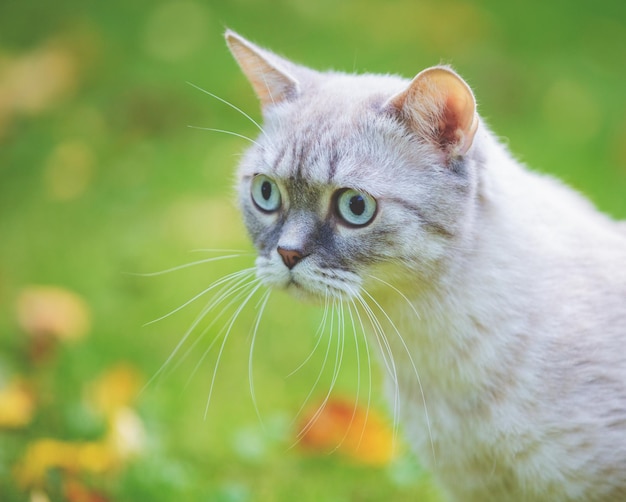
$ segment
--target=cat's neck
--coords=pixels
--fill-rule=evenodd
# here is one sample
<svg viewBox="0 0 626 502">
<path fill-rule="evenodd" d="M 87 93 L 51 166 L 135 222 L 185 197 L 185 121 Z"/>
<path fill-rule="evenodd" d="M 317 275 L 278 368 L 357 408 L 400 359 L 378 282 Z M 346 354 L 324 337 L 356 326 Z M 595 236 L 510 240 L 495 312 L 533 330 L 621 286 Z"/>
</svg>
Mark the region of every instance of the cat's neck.
<svg viewBox="0 0 626 502">
<path fill-rule="evenodd" d="M 445 390 L 469 396 L 474 392 L 481 394 L 495 382 L 522 370 L 525 360 L 542 351 L 551 340 L 534 337 L 533 315 L 527 313 L 546 311 L 546 298 L 555 299 L 551 292 L 568 285 L 554 279 L 563 275 L 562 268 L 584 269 L 584 255 L 585 248 L 591 254 L 615 249 L 615 223 L 590 209 L 589 203 L 556 182 L 523 169 L 497 141 L 487 129 L 482 127 L 477 136 L 474 155 L 479 176 L 471 228 L 457 240 L 453 254 L 445 258 L 441 268 L 433 275 L 431 284 L 422 282 L 416 288 L 410 273 L 395 284 L 396 289 L 380 287 L 376 299 L 397 326 L 387 327 L 396 358 L 406 359 L 406 366 L 411 373 L 415 364 L 430 390 Z M 405 340 L 392 340 L 398 337 L 395 327 Z"/>
</svg>

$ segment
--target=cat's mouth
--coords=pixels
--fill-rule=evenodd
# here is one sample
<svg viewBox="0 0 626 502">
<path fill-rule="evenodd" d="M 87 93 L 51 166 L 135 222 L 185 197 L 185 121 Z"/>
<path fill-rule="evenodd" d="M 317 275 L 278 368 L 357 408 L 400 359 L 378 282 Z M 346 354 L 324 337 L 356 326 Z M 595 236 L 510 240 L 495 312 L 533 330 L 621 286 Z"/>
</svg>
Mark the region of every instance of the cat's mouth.
<svg viewBox="0 0 626 502">
<path fill-rule="evenodd" d="M 349 301 L 358 295 L 362 281 L 356 273 L 341 269 L 323 268 L 310 263 L 303 262 L 289 270 L 280 263 L 274 263 L 270 260 L 259 257 L 257 261 L 257 275 L 265 285 L 271 288 L 286 291 L 300 299 L 321 302 L 331 299 L 343 301 Z"/>
</svg>

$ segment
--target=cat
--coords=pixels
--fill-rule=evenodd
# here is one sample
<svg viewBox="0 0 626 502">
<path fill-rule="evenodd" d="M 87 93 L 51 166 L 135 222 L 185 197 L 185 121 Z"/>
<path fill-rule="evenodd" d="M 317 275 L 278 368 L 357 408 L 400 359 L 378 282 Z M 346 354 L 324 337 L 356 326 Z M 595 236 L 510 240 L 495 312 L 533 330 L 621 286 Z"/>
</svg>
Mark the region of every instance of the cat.
<svg viewBox="0 0 626 502">
<path fill-rule="evenodd" d="M 263 114 L 262 132 L 243 156 L 238 172 L 238 199 L 246 226 L 257 251 L 256 275 L 269 288 L 286 290 L 307 301 L 342 301 L 361 314 L 380 350 L 392 401 L 396 401 L 407 440 L 452 501 L 626 501 L 626 234 L 622 225 L 597 211 L 590 202 L 553 178 L 533 173 L 515 161 L 478 115 L 472 89 L 447 65 L 423 70 L 411 81 L 396 76 L 315 71 L 287 60 L 227 30 L 226 42 L 259 99 Z"/>
</svg>

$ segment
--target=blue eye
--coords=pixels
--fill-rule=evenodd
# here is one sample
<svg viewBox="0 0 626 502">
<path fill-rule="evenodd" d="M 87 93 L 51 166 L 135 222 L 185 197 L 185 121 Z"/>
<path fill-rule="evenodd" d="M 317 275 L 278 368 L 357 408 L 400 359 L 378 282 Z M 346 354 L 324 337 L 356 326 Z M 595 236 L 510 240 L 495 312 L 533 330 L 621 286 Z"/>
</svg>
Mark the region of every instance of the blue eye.
<svg viewBox="0 0 626 502">
<path fill-rule="evenodd" d="M 251 195 L 254 203 L 259 209 L 265 212 L 275 212 L 281 207 L 281 196 L 277 185 L 272 179 L 264 175 L 260 174 L 253 177 L 251 188 Z"/>
<path fill-rule="evenodd" d="M 374 218 L 376 214 L 377 206 L 376 200 L 368 194 L 351 189 L 343 189 L 337 198 L 336 208 L 339 215 L 347 224 L 355 226 L 364 226 L 370 223 Z"/>
</svg>

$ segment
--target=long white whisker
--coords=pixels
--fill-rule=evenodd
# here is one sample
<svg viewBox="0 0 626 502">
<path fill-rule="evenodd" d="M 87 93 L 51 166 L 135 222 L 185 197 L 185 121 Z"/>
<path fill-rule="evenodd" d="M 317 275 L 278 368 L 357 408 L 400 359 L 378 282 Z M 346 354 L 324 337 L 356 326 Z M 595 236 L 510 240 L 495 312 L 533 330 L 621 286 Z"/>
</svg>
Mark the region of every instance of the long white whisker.
<svg viewBox="0 0 626 502">
<path fill-rule="evenodd" d="M 247 277 L 242 280 L 240 280 L 235 284 L 230 286 L 207 306 L 202 313 L 202 319 L 215 307 L 231 296 L 232 297 L 228 303 L 222 307 L 221 311 L 215 316 L 209 325 L 205 327 L 201 333 L 181 358 L 181 362 L 188 355 L 216 323 L 234 304 L 238 304 L 243 297 L 257 284 L 260 282 L 260 279 L 255 279 L 249 282 Z M 194 367 L 188 379 L 187 384 L 191 381 L 193 377 L 199 369 L 202 363 L 213 347 L 225 329 L 223 327 L 214 338 L 213 340 L 205 350 Z"/>
<path fill-rule="evenodd" d="M 338 312 L 337 323 L 338 321 L 338 337 L 337 348 L 335 356 L 335 365 L 329 388 L 324 399 L 305 427 L 298 433 L 297 440 L 299 440 L 307 433 L 317 420 L 327 405 L 336 384 L 341 367 L 343 359 L 344 340 L 342 339 L 342 335 L 339 323 L 340 321 L 340 312 Z M 335 311 L 337 303 L 336 299 L 333 303 L 333 312 Z M 331 333 L 333 326 L 331 321 Z"/>
<path fill-rule="evenodd" d="M 273 94 L 271 90 L 271 88 L 268 84 L 265 74 L 262 74 L 263 79 L 266 89 L 267 90 L 273 105 L 276 105 Z"/>
<path fill-rule="evenodd" d="M 232 273 L 216 281 L 210 286 L 199 293 L 178 307 L 166 314 L 158 318 L 144 324 L 144 327 L 153 324 L 169 317 L 187 306 L 217 287 L 227 282 L 246 275 L 250 275 L 255 269 L 253 267 Z"/>
<path fill-rule="evenodd" d="M 130 273 L 130 275 L 145 277 L 151 277 L 163 275 L 169 273 L 191 267 L 202 264 L 241 257 L 246 255 L 240 254 L 234 254 L 222 256 L 209 258 L 195 261 L 170 268 L 163 270 L 155 272 L 143 273 Z"/>
<path fill-rule="evenodd" d="M 355 399 L 351 417 L 345 432 L 341 440 L 336 444 L 331 453 L 339 449 L 346 440 L 354 423 L 358 409 L 358 405 L 360 396 L 361 384 L 361 376 L 360 353 L 359 345 L 354 320 L 349 303 L 345 305 L 347 306 L 352 328 L 355 344 L 355 351 L 357 366 L 357 387 Z M 343 303 L 340 303 L 341 319 L 342 340 L 345 339 L 345 320 L 344 307 Z M 365 420 L 361 433 L 361 438 L 357 446 L 357 450 L 365 430 L 366 421 Z"/>
<path fill-rule="evenodd" d="M 234 285 L 230 286 L 208 306 L 204 310 L 202 314 L 202 318 L 206 317 L 211 310 L 229 297 L 233 297 L 231 299 L 203 330 L 180 358 L 181 362 L 193 351 L 198 344 L 215 324 L 231 307 L 239 302 L 254 286 L 260 282 L 259 278 L 245 284 L 241 281 Z M 187 386 L 201 366 L 202 363 L 224 331 L 223 327 L 204 351 L 198 360 L 187 380 Z"/>
<path fill-rule="evenodd" d="M 323 315 L 319 326 L 314 336 L 317 340 L 315 346 L 306 358 L 300 365 L 287 375 L 287 377 L 291 377 L 293 375 L 306 365 L 306 364 L 313 356 L 316 352 L 320 344 L 322 339 L 322 335 L 326 325 L 328 312 L 329 308 L 328 294 L 325 298 L 325 303 Z"/>
<path fill-rule="evenodd" d="M 214 388 L 217 373 L 225 345 L 228 339 L 234 323 L 245 306 L 262 285 L 263 284 L 259 282 L 250 293 L 237 309 L 232 317 L 225 334 L 218 353 L 214 371 L 212 377 L 209 391 L 205 408 L 205 413 L 204 415 L 205 421 L 207 416 Z"/>
<path fill-rule="evenodd" d="M 408 299 L 406 295 L 397 288 L 388 282 L 373 275 L 369 275 L 369 277 L 377 281 L 378 281 L 387 286 L 400 295 L 406 302 L 412 310 L 416 316 L 418 320 L 422 320 L 420 315 L 415 308 L 412 302 Z"/>
<path fill-rule="evenodd" d="M 311 388 L 304 401 L 297 412 L 292 421 L 292 425 L 301 414 L 306 405 L 317 387 L 320 381 L 329 358 L 330 350 L 332 346 L 332 328 L 334 316 L 334 304 L 331 310 L 330 323 L 329 338 L 321 368 L 314 383 Z M 323 325 L 324 331 L 326 326 L 326 321 L 325 319 Z M 328 292 L 325 297 L 328 304 Z M 320 340 L 322 339 L 323 331 L 321 336 L 320 334 Z M 297 442 L 293 444 L 297 444 Z"/>
<path fill-rule="evenodd" d="M 430 419 L 426 402 L 425 394 L 423 388 L 420 376 L 410 351 L 403 337 L 389 316 L 379 303 L 375 300 L 373 296 L 364 290 L 363 291 L 378 308 L 383 314 L 397 335 L 408 357 L 411 364 L 418 383 L 422 399 L 422 403 L 424 407 L 424 411 L 429 435 L 434 462 L 436 463 L 436 456 Z"/>
<path fill-rule="evenodd" d="M 248 114 L 241 109 L 235 105 L 220 97 L 190 82 L 187 82 L 189 85 L 221 102 L 232 108 L 238 112 L 246 118 L 258 128 L 261 132 L 265 134 L 263 127 Z"/>
<path fill-rule="evenodd" d="M 227 130 L 214 128 L 204 127 L 198 126 L 188 125 L 189 128 L 199 130 L 215 132 L 226 134 L 241 138 L 246 140 L 262 148 L 263 148 L 261 144 L 249 137 L 239 133 Z"/>
<path fill-rule="evenodd" d="M 400 402 L 398 373 L 396 367 L 392 349 L 382 326 L 374 312 L 364 299 L 361 294 L 355 296 L 363 308 L 371 324 L 379 346 L 381 355 L 394 384 L 393 411 L 393 439 L 395 444 L 399 426 L 399 406 Z"/>
<path fill-rule="evenodd" d="M 231 253 L 239 255 L 244 256 L 244 255 L 255 256 L 255 253 L 248 251 L 250 250 L 232 249 L 210 248 L 197 248 L 192 250 L 189 252 L 196 253 Z"/>
<path fill-rule="evenodd" d="M 397 384 L 397 371 L 391 350 L 391 346 L 389 345 L 382 326 L 374 313 L 370 307 L 365 301 L 359 293 L 355 298 L 363 308 L 366 315 L 372 327 L 381 351 L 381 355 L 385 366 L 389 375 L 393 378 L 395 383 Z"/>
<path fill-rule="evenodd" d="M 371 403 L 372 391 L 372 371 L 369 345 L 365 330 L 363 323 L 354 299 L 350 299 L 350 303 L 353 307 L 349 307 L 349 312 L 353 329 L 353 333 L 355 338 L 355 343 L 357 343 L 357 352 L 358 350 L 357 331 L 354 317 L 352 309 L 353 308 L 359 323 L 365 346 L 365 351 L 367 359 L 368 379 L 368 390 L 366 412 L 362 429 L 358 444 L 359 448 L 363 439 L 369 415 Z"/>
<path fill-rule="evenodd" d="M 264 295 L 256 317 L 252 333 L 248 364 L 248 371 L 249 385 L 251 396 L 255 411 L 260 422 L 263 426 L 263 421 L 259 410 L 255 391 L 253 373 L 253 357 L 256 339 L 260 323 L 260 321 L 268 301 L 271 293 L 269 288 Z"/>
<path fill-rule="evenodd" d="M 192 323 L 168 357 L 160 367 L 148 381 L 145 385 L 143 391 L 157 379 L 169 365 L 174 358 L 180 351 L 199 323 L 203 320 L 206 315 L 216 304 L 213 300 L 206 309 L 205 307 Z M 234 285 L 228 286 L 224 289 L 235 288 L 239 284 L 254 274 L 254 269 L 252 268 L 246 270 L 231 274 L 222 279 L 221 279 L 208 288 L 211 289 L 230 280 L 237 283 Z M 239 278 L 244 275 L 243 279 Z M 246 273 L 248 277 L 245 277 Z"/>
</svg>

